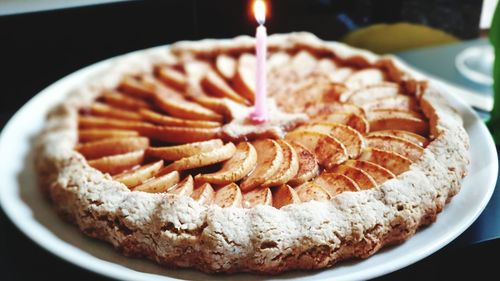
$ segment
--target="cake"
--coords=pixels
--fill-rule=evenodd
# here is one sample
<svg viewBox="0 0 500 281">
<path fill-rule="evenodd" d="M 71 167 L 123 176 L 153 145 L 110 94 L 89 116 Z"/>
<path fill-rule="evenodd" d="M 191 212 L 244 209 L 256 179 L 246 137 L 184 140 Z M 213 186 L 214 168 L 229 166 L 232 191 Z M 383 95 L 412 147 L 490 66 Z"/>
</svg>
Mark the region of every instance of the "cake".
<svg viewBox="0 0 500 281">
<path fill-rule="evenodd" d="M 385 246 L 404 242 L 421 227 L 432 223 L 452 197 L 459 192 L 461 180 L 467 173 L 469 140 L 459 115 L 428 81 L 414 78 L 409 70 L 390 57 L 382 57 L 335 42 L 324 42 L 308 32 L 270 35 L 267 76 L 269 120 L 262 124 L 253 124 L 248 118 L 254 99 L 255 62 L 253 37 L 241 36 L 233 39 L 190 41 L 133 53 L 111 60 L 108 66 L 73 90 L 62 103 L 52 109 L 36 142 L 36 168 L 41 189 L 61 216 L 78 227 L 85 234 L 110 243 L 126 256 L 143 257 L 168 267 L 194 268 L 209 273 L 250 272 L 276 274 L 289 270 L 326 268 L 346 259 L 369 257 Z"/>
</svg>

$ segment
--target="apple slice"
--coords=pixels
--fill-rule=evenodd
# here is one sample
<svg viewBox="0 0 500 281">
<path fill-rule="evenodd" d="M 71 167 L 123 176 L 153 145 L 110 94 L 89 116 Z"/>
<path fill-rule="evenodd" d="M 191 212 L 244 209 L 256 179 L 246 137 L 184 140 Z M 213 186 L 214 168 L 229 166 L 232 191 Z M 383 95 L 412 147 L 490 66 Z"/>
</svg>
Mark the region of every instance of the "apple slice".
<svg viewBox="0 0 500 281">
<path fill-rule="evenodd" d="M 225 97 L 235 101 L 241 104 L 248 104 L 247 100 L 234 91 L 217 73 L 213 71 L 208 71 L 204 77 L 201 81 L 201 84 L 204 90 L 208 93 L 218 97 Z"/>
<path fill-rule="evenodd" d="M 215 192 L 210 183 L 205 183 L 199 187 L 195 189 L 191 195 L 192 198 L 199 203 L 204 205 L 208 205 L 212 203 L 214 199 L 215 193 Z"/>
<path fill-rule="evenodd" d="M 207 96 L 207 95 L 202 88 L 200 82 L 207 72 L 213 69 L 209 62 L 205 61 L 197 60 L 192 60 L 190 59 L 183 62 L 183 67 L 186 74 L 187 80 L 187 85 L 186 89 L 183 93 L 188 97 L 192 99 L 199 97 Z"/>
<path fill-rule="evenodd" d="M 267 65 L 268 73 L 273 71 L 274 70 L 278 70 L 289 63 L 291 59 L 290 55 L 287 52 L 283 51 L 278 51 L 269 55 L 269 57 L 267 61 Z"/>
<path fill-rule="evenodd" d="M 130 95 L 143 99 L 151 99 L 155 97 L 157 89 L 154 85 L 144 83 L 140 80 L 134 77 L 128 75 L 123 78 L 118 87 L 119 90 L 124 92 Z"/>
<path fill-rule="evenodd" d="M 157 73 L 158 79 L 167 85 L 180 91 L 184 91 L 186 89 L 187 83 L 187 79 L 184 73 L 181 72 L 171 67 L 168 67 L 164 66 L 157 69 Z"/>
<path fill-rule="evenodd" d="M 253 103 L 255 98 L 255 84 L 256 79 L 255 75 L 256 71 L 256 59 L 254 55 L 250 54 L 243 54 L 239 57 L 235 75 L 234 74 L 233 83 L 236 91 L 242 96 L 248 100 Z"/>
<path fill-rule="evenodd" d="M 276 187 L 273 194 L 273 206 L 278 209 L 284 206 L 292 204 L 296 204 L 301 202 L 299 197 L 296 191 L 288 185 L 285 185 L 287 184 Z"/>
<path fill-rule="evenodd" d="M 344 163 L 344 165 L 345 165 L 354 167 L 362 170 L 369 174 L 375 181 L 379 186 L 381 184 L 388 180 L 395 178 L 395 176 L 392 172 L 385 168 L 377 164 L 371 162 L 360 160 L 349 160 Z"/>
<path fill-rule="evenodd" d="M 176 170 L 185 170 L 203 167 L 222 162 L 232 157 L 235 153 L 236 149 L 233 143 L 228 143 L 222 147 L 214 149 L 214 150 L 186 157 L 176 161 L 165 167 L 161 172 L 164 173 Z"/>
<path fill-rule="evenodd" d="M 221 54 L 217 56 L 215 63 L 215 67 L 219 74 L 227 80 L 231 80 L 235 76 L 236 70 L 236 61 L 234 58 L 224 54 Z"/>
<path fill-rule="evenodd" d="M 100 98 L 101 98 L 108 104 L 117 107 L 130 110 L 136 110 L 142 108 L 150 108 L 150 106 L 145 100 L 126 95 L 117 91 L 111 90 L 105 90 Z"/>
<path fill-rule="evenodd" d="M 386 82 L 382 83 L 371 85 L 351 91 L 346 91 L 340 98 L 340 102 L 349 102 L 358 105 L 362 105 L 368 102 L 370 102 L 376 99 L 395 97 L 399 92 L 399 85 L 394 83 Z"/>
<path fill-rule="evenodd" d="M 107 156 L 97 159 L 88 161 L 88 164 L 92 167 L 104 173 L 115 174 L 131 168 L 142 163 L 144 160 L 144 150 L 140 150 L 136 151 L 130 152 L 124 154 L 120 154 L 111 156 Z"/>
<path fill-rule="evenodd" d="M 356 89 L 383 82 L 385 78 L 383 73 L 380 69 L 374 68 L 368 68 L 357 71 L 348 77 L 345 81 L 345 83 L 349 89 Z"/>
<path fill-rule="evenodd" d="M 246 178 L 241 182 L 240 186 L 242 191 L 246 192 L 251 190 L 259 186 L 263 183 L 268 179 L 274 176 L 279 170 L 284 160 L 283 151 L 280 145 L 276 141 L 269 139 L 262 139 L 252 142 L 252 143 L 257 153 L 257 163 L 254 171 Z"/>
<path fill-rule="evenodd" d="M 152 139 L 158 140 L 174 144 L 183 143 L 188 143 L 197 142 L 214 139 L 219 137 L 221 132 L 221 128 L 197 128 L 185 127 L 163 126 L 152 126 L 148 127 L 140 128 L 140 134 L 148 137 Z"/>
<path fill-rule="evenodd" d="M 393 173 L 393 174 L 398 175 L 408 170 L 412 162 L 412 161 L 407 158 L 396 153 L 390 151 L 386 151 L 374 148 L 365 148 L 358 160 L 362 160 L 372 162 L 381 166 L 387 169 Z"/>
<path fill-rule="evenodd" d="M 172 143 L 183 143 L 207 140 L 217 138 L 221 132 L 221 127 L 211 128 L 197 128 L 187 127 L 165 126 L 157 126 L 144 122 L 122 120 L 104 117 L 84 116 L 79 116 L 78 122 L 80 128 L 120 129 L 131 130 L 137 131 L 141 135 L 154 139 Z"/>
<path fill-rule="evenodd" d="M 356 105 L 349 103 L 329 102 L 327 103 L 319 103 L 308 106 L 305 113 L 313 118 L 320 118 L 323 116 L 340 112 L 347 113 L 355 113 L 361 116 L 364 116 L 364 110 L 360 107 Z"/>
<path fill-rule="evenodd" d="M 354 71 L 354 69 L 349 67 L 340 67 L 338 68 L 332 72 L 329 73 L 328 77 L 330 80 L 331 81 L 335 83 L 344 83 L 344 82 Z"/>
<path fill-rule="evenodd" d="M 320 121 L 336 123 L 347 125 L 362 134 L 368 133 L 369 129 L 369 124 L 367 120 L 361 115 L 353 112 L 338 112 L 332 113 L 327 115 L 319 116 L 313 120 L 316 121 Z"/>
<path fill-rule="evenodd" d="M 78 122 L 80 128 L 89 128 L 112 129 L 120 129 L 131 130 L 140 131 L 144 128 L 151 128 L 155 126 L 146 122 L 136 121 L 122 120 L 118 119 L 105 117 L 85 116 L 78 116 Z"/>
<path fill-rule="evenodd" d="M 270 189 L 268 188 L 257 188 L 248 192 L 243 194 L 242 205 L 245 208 L 251 208 L 258 205 L 266 205 L 271 206 L 272 204 L 272 194 Z"/>
<path fill-rule="evenodd" d="M 240 189 L 237 184 L 233 183 L 231 183 L 217 190 L 215 194 L 213 203 L 223 208 L 234 207 L 240 208 L 242 205 L 242 194 Z"/>
<path fill-rule="evenodd" d="M 82 142 L 94 141 L 99 140 L 113 138 L 138 137 L 138 131 L 129 130 L 109 129 L 81 129 L 78 131 L 79 137 L 79 141 Z"/>
<path fill-rule="evenodd" d="M 363 103 L 362 107 L 366 112 L 371 111 L 378 109 L 408 110 L 407 111 L 418 110 L 418 104 L 415 97 L 403 95 L 399 95 L 392 97 L 373 100 L 374 101 Z"/>
<path fill-rule="evenodd" d="M 330 104 L 339 104 L 343 106 L 337 106 L 340 108 L 344 108 L 351 107 L 349 103 L 338 103 L 339 99 L 344 93 L 349 91 L 348 90 L 343 83 L 337 83 L 329 82 L 324 85 L 321 84 L 326 83 L 324 79 L 320 79 L 318 83 L 318 85 L 323 85 L 322 86 L 318 86 L 318 91 L 322 92 L 321 100 L 324 101 L 322 105 L 328 107 L 332 105 Z"/>
<path fill-rule="evenodd" d="M 335 71 L 338 67 L 337 63 L 332 59 L 330 58 L 320 58 L 317 65 L 318 69 L 323 73 L 330 73 Z"/>
<path fill-rule="evenodd" d="M 300 51 L 292 57 L 291 62 L 291 66 L 295 73 L 297 73 L 298 77 L 304 77 L 310 75 L 314 70 L 317 67 L 318 61 L 309 51 L 301 50 L 303 51 Z"/>
<path fill-rule="evenodd" d="M 124 172 L 113 177 L 113 179 L 120 182 L 124 184 L 129 188 L 134 187 L 146 181 L 156 175 L 160 170 L 163 166 L 163 161 L 161 160 L 156 162 L 145 165 L 134 170 Z"/>
<path fill-rule="evenodd" d="M 335 168 L 331 169 L 331 172 L 341 174 L 346 176 L 353 180 L 359 187 L 362 190 L 370 189 L 370 188 L 378 186 L 375 180 L 366 172 L 358 168 L 352 166 L 344 165 L 342 164 L 335 167 Z"/>
<path fill-rule="evenodd" d="M 166 192 L 182 196 L 190 196 L 193 192 L 194 187 L 194 183 L 193 179 L 191 175 L 188 175 L 185 179 L 177 184 L 172 190 Z"/>
<path fill-rule="evenodd" d="M 306 182 L 317 176 L 319 173 L 319 169 L 318 162 L 316 158 L 312 152 L 311 152 L 305 147 L 299 143 L 291 142 L 290 144 L 296 152 L 298 159 L 299 164 L 299 168 L 297 173 L 295 177 L 291 179 L 288 183 L 293 186 L 297 186 Z"/>
<path fill-rule="evenodd" d="M 105 139 L 89 142 L 83 144 L 79 144 L 74 148 L 89 160 L 107 156 L 126 153 L 138 150 L 146 149 L 149 145 L 149 140 L 144 137 L 126 137 L 120 138 Z"/>
<path fill-rule="evenodd" d="M 142 119 L 141 115 L 135 112 L 130 111 L 117 108 L 115 108 L 106 104 L 101 103 L 97 102 L 94 102 L 90 107 L 89 109 L 91 113 L 91 114 L 99 116 L 109 117 L 119 119 L 129 120 L 133 120 L 138 121 Z"/>
<path fill-rule="evenodd" d="M 220 170 L 214 173 L 206 174 L 200 174 L 195 177 L 196 180 L 202 182 L 207 182 L 217 184 L 228 184 L 232 182 L 236 182 L 249 174 L 255 169 L 257 162 L 257 153 L 253 145 L 247 142 L 240 142 L 236 147 L 236 151 L 232 158 L 231 158 L 225 162 Z"/>
<path fill-rule="evenodd" d="M 341 124 L 337 123 L 327 122 L 314 122 L 300 127 L 296 130 L 300 130 L 316 132 L 327 134 L 339 141 L 344 145 L 347 151 L 349 158 L 356 158 L 361 152 L 364 146 L 363 136 L 356 130 L 346 125 Z"/>
<path fill-rule="evenodd" d="M 197 120 L 203 120 L 220 122 L 224 119 L 221 115 L 209 109 L 204 107 L 197 103 L 185 100 L 178 98 L 172 98 L 167 95 L 156 95 L 155 98 L 157 105 L 164 111 L 172 116 L 184 119 Z"/>
<path fill-rule="evenodd" d="M 385 109 L 381 108 L 383 109 L 374 109 L 366 112 L 366 115 L 368 119 L 369 120 L 373 119 L 379 116 L 392 115 L 400 117 L 415 118 L 422 119 L 426 118 L 419 112 L 410 110 L 398 109 Z"/>
<path fill-rule="evenodd" d="M 159 176 L 154 177 L 138 186 L 136 186 L 132 191 L 139 191 L 153 193 L 167 192 L 176 187 L 176 184 L 180 181 L 180 176 L 178 171 L 175 171 Z"/>
<path fill-rule="evenodd" d="M 212 151 L 219 148 L 223 147 L 223 142 L 219 139 L 215 139 L 206 141 L 197 142 L 174 146 L 160 147 L 151 147 L 147 148 L 146 152 L 147 156 L 168 160 L 174 161 L 183 158 L 188 157 L 202 153 Z"/>
<path fill-rule="evenodd" d="M 196 103 L 186 100 L 182 94 L 173 88 L 168 87 L 164 85 L 151 76 L 145 76 L 140 80 L 135 80 L 136 85 L 145 91 L 150 91 L 150 98 L 154 99 L 157 105 L 164 111 L 175 117 L 186 119 L 197 120 L 222 121 L 222 116 Z"/>
<path fill-rule="evenodd" d="M 360 190 L 356 182 L 350 178 L 344 175 L 336 173 L 326 172 L 326 171 L 321 173 L 318 177 L 313 180 L 313 183 L 322 187 L 330 196 L 332 199 L 336 195 L 346 191 L 351 191 L 355 192 Z"/>
<path fill-rule="evenodd" d="M 283 140 L 278 140 L 277 142 L 281 147 L 283 151 L 283 156 L 284 160 L 280 168 L 276 174 L 264 182 L 262 186 L 266 187 L 277 186 L 282 185 L 286 183 L 297 175 L 299 168 L 299 161 L 298 156 L 294 148 L 287 142 Z"/>
<path fill-rule="evenodd" d="M 366 138 L 368 146 L 380 149 L 382 150 L 391 151 L 401 155 L 411 160 L 412 161 L 416 161 L 422 156 L 424 152 L 423 148 L 413 143 L 402 138 L 391 136 L 370 136 Z"/>
<path fill-rule="evenodd" d="M 422 136 L 408 131 L 402 130 L 380 130 L 382 131 L 377 131 L 369 133 L 368 136 L 392 136 L 402 138 L 423 147 L 427 146 L 428 142 L 429 142 L 428 139 Z"/>
<path fill-rule="evenodd" d="M 237 107 L 234 105 L 243 106 L 227 98 L 218 98 L 206 96 L 199 96 L 194 98 L 193 97 L 193 101 L 205 107 L 210 109 L 224 117 L 224 120 L 228 121 L 233 119 L 234 115 L 233 108 Z"/>
<path fill-rule="evenodd" d="M 173 117 L 161 114 L 157 112 L 147 109 L 139 109 L 139 113 L 142 118 L 146 120 L 160 125 L 173 126 L 185 127 L 202 128 L 214 128 L 221 127 L 222 123 L 214 121 L 196 120 L 190 120 L 178 118 Z"/>
<path fill-rule="evenodd" d="M 340 164 L 348 159 L 348 154 L 346 149 L 344 145 L 336 139 L 327 134 L 315 132 L 305 131 L 299 131 L 297 130 L 286 134 L 285 139 L 291 142 L 296 142 L 301 144 L 314 154 L 318 160 L 319 164 L 327 168 L 330 168 L 337 164 Z"/>
<path fill-rule="evenodd" d="M 429 125 L 420 115 L 410 111 L 398 110 L 375 110 L 367 113 L 371 131 L 392 130 L 402 130 L 411 132 L 422 135 L 427 135 L 429 131 Z"/>
<path fill-rule="evenodd" d="M 312 182 L 307 182 L 295 188 L 295 190 L 301 202 L 316 201 L 328 201 L 332 198 L 331 197 L 327 191 L 317 184 L 316 184 Z"/>
</svg>

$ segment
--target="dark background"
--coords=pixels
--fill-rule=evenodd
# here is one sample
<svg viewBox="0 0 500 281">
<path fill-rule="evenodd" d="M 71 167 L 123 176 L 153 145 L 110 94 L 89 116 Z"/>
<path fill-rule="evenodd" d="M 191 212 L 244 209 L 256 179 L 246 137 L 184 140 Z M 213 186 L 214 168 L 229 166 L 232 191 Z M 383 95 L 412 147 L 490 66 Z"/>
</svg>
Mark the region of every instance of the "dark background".
<svg viewBox="0 0 500 281">
<path fill-rule="evenodd" d="M 170 0 L 166 1 L 138 1 L 0 17 L 0 129 L 15 111 L 40 90 L 73 71 L 98 61 L 135 50 L 174 42 L 180 40 L 192 40 L 211 37 L 216 38 L 231 37 L 242 34 L 253 34 L 255 27 L 254 19 L 248 14 L 248 0 Z M 345 1 L 327 0 L 292 1 L 288 0 L 272 0 L 272 16 L 266 24 L 270 33 L 305 30 L 310 31 L 322 38 L 332 40 L 339 39 L 351 29 L 377 22 L 392 22 L 407 21 L 425 24 L 445 30 L 462 39 L 478 37 L 478 22 L 482 1 L 430 0 L 426 1 L 364 0 Z M 0 210 L 0 280 L 107 280 L 66 263 L 46 252 L 24 237 L 7 219 Z M 484 277 L 496 270 L 488 264 L 500 259 L 500 246 L 498 242 L 493 241 L 473 246 L 450 246 L 415 265 L 385 277 L 394 280 L 408 279 L 412 280 L 463 277 Z"/>
<path fill-rule="evenodd" d="M 135 50 L 174 42 L 180 40 L 192 40 L 211 37 L 216 38 L 232 37 L 242 34 L 254 34 L 256 23 L 248 12 L 250 2 L 246 0 L 168 0 L 164 1 L 136 1 L 35 13 L 7 16 L 0 16 L 0 119 L 4 120 L 40 90 L 62 77 L 78 69 L 100 60 Z M 266 24 L 270 33 L 307 30 L 324 39 L 332 40 L 339 39 L 351 29 L 374 23 L 407 21 L 424 24 L 445 30 L 463 39 L 477 37 L 479 17 L 482 4 L 481 0 L 336 0 L 271 0 L 271 17 Z"/>
</svg>

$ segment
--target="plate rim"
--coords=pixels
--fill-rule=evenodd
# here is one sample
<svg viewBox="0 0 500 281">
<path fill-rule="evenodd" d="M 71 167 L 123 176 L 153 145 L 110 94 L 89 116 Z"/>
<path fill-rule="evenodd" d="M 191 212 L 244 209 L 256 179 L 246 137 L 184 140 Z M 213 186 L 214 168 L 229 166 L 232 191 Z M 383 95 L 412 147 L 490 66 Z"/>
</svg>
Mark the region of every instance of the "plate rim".
<svg viewBox="0 0 500 281">
<path fill-rule="evenodd" d="M 432 240 L 429 244 L 402 261 L 394 261 L 382 263 L 359 272 L 354 272 L 337 277 L 338 280 L 347 280 L 373 278 L 398 270 L 416 262 L 438 251 L 464 232 L 480 215 L 491 198 L 495 188 L 498 172 L 498 157 L 492 157 L 493 161 L 489 166 L 488 177 L 487 181 L 490 185 L 468 221 L 462 223 L 453 232 L 449 232 L 445 235 Z M 128 268 L 127 272 L 111 268 L 115 263 L 94 257 L 100 261 L 99 263 L 86 259 L 76 259 L 72 251 L 65 252 L 58 249 L 60 245 L 48 243 L 28 229 L 35 221 L 22 222 L 14 208 L 9 208 L 10 203 L 4 198 L 8 198 L 4 189 L 0 187 L 0 205 L 9 220 L 27 237 L 49 253 L 73 265 L 107 277 L 128 280 L 145 280 L 151 278 L 151 274 Z M 36 94 L 18 110 L 8 121 L 0 133 L 0 155 L 2 155 L 6 132 L 10 132 L 16 121 L 38 101 L 42 99 L 47 99 L 46 96 L 66 84 L 73 85 L 78 85 L 77 80 L 84 80 L 100 70 L 111 65 L 114 61 L 123 57 L 143 52 L 152 51 L 168 47 L 169 44 L 126 53 L 97 62 L 77 70 L 59 79 Z M 488 132 L 486 142 L 489 150 L 496 154 L 496 147 L 487 128 L 475 111 L 459 97 L 453 95 L 443 90 L 444 95 L 447 100 L 452 100 L 465 110 L 467 114 L 472 115 L 475 121 L 479 121 L 479 127 L 481 131 Z M 392 57 L 399 64 L 411 72 L 415 71 L 400 59 Z M 174 277 L 162 275 L 153 275 L 170 280 L 179 280 Z M 57 241 L 70 247 L 77 247 L 59 239 Z M 129 276 L 130 271 L 143 276 Z M 335 266 L 324 270 L 334 270 Z M 329 277 L 317 279 L 319 280 L 327 280 Z M 4 161 L 0 159 L 0 168 Z M 432 83 L 433 77 L 428 78 Z M 43 228 L 47 230 L 44 226 L 38 223 Z M 437 88 L 443 88 L 436 85 Z"/>
</svg>

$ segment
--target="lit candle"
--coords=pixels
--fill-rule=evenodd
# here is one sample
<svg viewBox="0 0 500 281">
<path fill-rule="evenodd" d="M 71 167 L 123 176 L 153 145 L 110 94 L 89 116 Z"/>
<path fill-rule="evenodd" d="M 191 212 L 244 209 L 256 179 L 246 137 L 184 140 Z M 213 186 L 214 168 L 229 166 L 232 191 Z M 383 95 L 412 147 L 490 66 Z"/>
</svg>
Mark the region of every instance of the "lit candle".
<svg viewBox="0 0 500 281">
<path fill-rule="evenodd" d="M 253 7 L 253 11 L 256 19 L 259 25 L 256 31 L 256 77 L 255 98 L 254 109 L 250 116 L 251 120 L 255 123 L 262 123 L 266 121 L 268 117 L 267 115 L 266 96 L 266 64 L 267 42 L 267 34 L 265 26 L 264 26 L 266 14 L 266 6 L 263 0 L 255 0 Z"/>
</svg>

